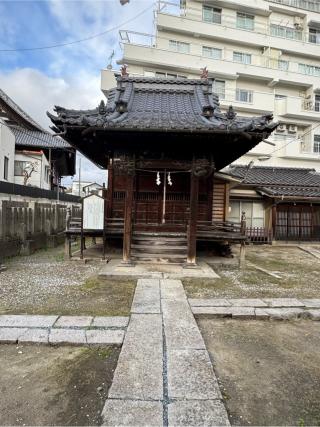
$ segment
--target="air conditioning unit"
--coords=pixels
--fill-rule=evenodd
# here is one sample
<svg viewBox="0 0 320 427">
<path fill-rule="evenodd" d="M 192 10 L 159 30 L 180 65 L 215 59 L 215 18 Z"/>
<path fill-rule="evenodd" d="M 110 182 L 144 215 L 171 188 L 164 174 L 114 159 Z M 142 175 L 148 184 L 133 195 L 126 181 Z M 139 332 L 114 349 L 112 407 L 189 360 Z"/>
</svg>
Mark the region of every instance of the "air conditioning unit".
<svg viewBox="0 0 320 427">
<path fill-rule="evenodd" d="M 276 132 L 285 132 L 286 130 L 286 125 L 284 124 L 279 124 L 276 130 Z"/>
<path fill-rule="evenodd" d="M 297 127 L 296 125 L 289 125 L 288 130 L 289 133 L 297 133 L 298 128 Z"/>
</svg>

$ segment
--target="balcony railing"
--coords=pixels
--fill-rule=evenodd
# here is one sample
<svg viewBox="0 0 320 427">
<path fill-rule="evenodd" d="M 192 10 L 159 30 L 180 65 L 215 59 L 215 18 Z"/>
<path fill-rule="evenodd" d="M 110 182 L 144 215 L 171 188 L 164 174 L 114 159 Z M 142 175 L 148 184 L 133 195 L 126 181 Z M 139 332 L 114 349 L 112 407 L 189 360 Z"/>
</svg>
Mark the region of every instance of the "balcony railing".
<svg viewBox="0 0 320 427">
<path fill-rule="evenodd" d="M 219 14 L 212 13 L 212 20 L 204 19 L 204 15 L 198 11 L 198 15 L 189 16 L 189 12 L 191 13 L 192 9 L 179 8 L 179 5 L 164 1 L 159 1 L 158 13 L 179 17 L 182 17 L 191 21 L 204 22 L 208 24 L 216 25 L 229 28 L 258 33 L 264 35 L 307 43 L 320 44 L 320 35 L 309 33 L 309 28 L 301 29 L 284 25 L 279 22 L 262 22 L 256 19 L 247 25 L 243 25 L 241 19 L 236 18 L 223 12 Z M 320 3 L 316 3 L 318 10 L 320 13 Z M 280 1 L 275 1 L 273 2 L 285 4 Z M 308 3 L 307 1 L 303 1 L 303 3 Z"/>
<path fill-rule="evenodd" d="M 267 0 L 270 2 L 292 7 L 310 11 L 315 12 L 320 12 L 320 5 L 319 0 Z"/>
<path fill-rule="evenodd" d="M 177 52 L 172 50 L 169 45 L 170 39 L 162 36 L 155 36 L 151 34 L 142 33 L 124 30 L 120 30 L 120 44 L 123 49 L 123 45 L 129 45 L 153 48 L 158 50 L 160 52 L 174 53 L 178 55 L 187 55 L 196 58 L 204 58 L 207 62 L 216 61 L 223 61 L 242 64 L 240 66 L 249 67 L 261 67 L 267 69 L 279 70 L 279 72 L 290 73 L 295 73 L 303 75 L 307 77 L 319 77 L 320 67 L 281 59 L 282 57 L 277 58 L 270 56 L 266 53 L 258 55 L 254 54 L 249 54 L 243 51 L 243 60 L 239 60 L 242 52 L 237 52 L 232 49 L 223 48 L 220 58 L 215 58 L 202 55 L 203 50 L 203 46 L 197 42 L 190 44 L 189 52 Z M 178 66 L 179 61 L 177 56 L 176 62 Z M 195 47 L 199 49 L 197 54 L 196 51 Z M 148 56 L 144 59 L 148 60 Z"/>
</svg>

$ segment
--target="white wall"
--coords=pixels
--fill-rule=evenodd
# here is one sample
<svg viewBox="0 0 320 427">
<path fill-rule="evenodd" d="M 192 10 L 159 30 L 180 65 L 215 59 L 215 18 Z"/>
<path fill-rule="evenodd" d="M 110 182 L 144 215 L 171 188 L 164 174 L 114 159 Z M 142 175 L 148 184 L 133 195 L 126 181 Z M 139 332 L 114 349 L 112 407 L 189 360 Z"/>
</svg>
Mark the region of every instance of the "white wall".
<svg viewBox="0 0 320 427">
<path fill-rule="evenodd" d="M 32 163 L 36 162 L 37 168 L 31 175 L 27 182 L 27 185 L 38 187 L 44 189 L 50 189 L 50 179 L 47 180 L 46 172 L 46 168 L 49 168 L 49 162 L 45 156 L 42 152 L 38 154 L 36 153 L 21 151 L 16 151 L 15 156 L 16 161 L 32 162 Z M 14 176 L 14 182 L 17 184 L 24 185 L 24 176 Z"/>
<path fill-rule="evenodd" d="M 11 131 L 5 126 L 0 123 L 0 181 L 5 181 L 4 176 L 4 158 L 6 157 L 9 159 L 8 178 L 7 182 L 14 182 L 14 160 L 15 142 L 15 138 Z"/>
</svg>

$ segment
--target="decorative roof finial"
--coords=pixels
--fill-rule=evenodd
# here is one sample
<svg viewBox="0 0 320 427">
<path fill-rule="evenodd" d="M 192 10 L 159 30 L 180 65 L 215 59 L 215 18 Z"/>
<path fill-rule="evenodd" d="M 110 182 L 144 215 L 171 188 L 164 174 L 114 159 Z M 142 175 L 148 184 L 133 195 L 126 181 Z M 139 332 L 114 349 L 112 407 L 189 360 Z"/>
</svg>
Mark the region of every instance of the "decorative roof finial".
<svg viewBox="0 0 320 427">
<path fill-rule="evenodd" d="M 200 78 L 203 79 L 208 79 L 208 70 L 206 66 L 203 68 L 201 68 L 201 73 Z"/>
<path fill-rule="evenodd" d="M 233 106 L 231 105 L 230 105 L 228 110 L 226 114 L 227 119 L 231 120 L 235 119 L 235 118 L 237 114 L 234 110 Z"/>
<path fill-rule="evenodd" d="M 105 104 L 103 100 L 101 100 L 101 101 L 98 108 L 99 114 L 103 115 L 104 114 L 106 113 L 106 108 Z"/>
<path fill-rule="evenodd" d="M 128 77 L 129 75 L 129 73 L 127 71 L 128 66 L 127 64 L 123 64 L 121 68 L 120 69 L 121 73 L 121 77 Z"/>
</svg>

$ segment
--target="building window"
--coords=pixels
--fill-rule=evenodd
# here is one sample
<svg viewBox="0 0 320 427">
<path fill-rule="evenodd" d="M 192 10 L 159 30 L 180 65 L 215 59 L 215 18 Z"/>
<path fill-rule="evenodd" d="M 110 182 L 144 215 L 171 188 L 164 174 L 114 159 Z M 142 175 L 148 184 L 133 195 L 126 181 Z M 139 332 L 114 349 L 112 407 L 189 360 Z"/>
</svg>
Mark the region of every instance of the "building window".
<svg viewBox="0 0 320 427">
<path fill-rule="evenodd" d="M 309 42 L 317 44 L 320 44 L 320 29 L 316 28 L 309 28 Z"/>
<path fill-rule="evenodd" d="M 282 71 L 288 71 L 289 66 L 289 62 L 285 60 L 278 60 L 278 69 Z"/>
<path fill-rule="evenodd" d="M 25 161 L 19 161 L 15 160 L 14 165 L 14 175 L 17 176 L 24 176 L 24 172 L 26 167 L 27 162 Z"/>
<path fill-rule="evenodd" d="M 320 154 L 320 135 L 314 135 L 314 139 L 313 150 L 314 153 Z"/>
<path fill-rule="evenodd" d="M 222 49 L 210 47 L 204 46 L 202 48 L 202 55 L 209 58 L 216 59 L 221 59 L 222 57 Z"/>
<path fill-rule="evenodd" d="M 203 21 L 216 24 L 221 24 L 221 22 L 222 10 L 218 8 L 213 7 L 204 5 L 202 11 L 202 17 Z"/>
<path fill-rule="evenodd" d="M 248 103 L 252 103 L 253 101 L 253 91 L 249 90 L 241 89 L 237 89 L 236 92 L 236 101 Z"/>
<path fill-rule="evenodd" d="M 8 180 L 9 166 L 9 158 L 5 156 L 4 157 L 4 174 L 3 176 L 4 180 Z"/>
<path fill-rule="evenodd" d="M 298 40 L 302 40 L 302 31 L 290 27 L 278 25 L 276 24 L 271 24 L 270 27 L 270 32 L 271 36 L 287 38 L 288 39 Z"/>
<path fill-rule="evenodd" d="M 230 212 L 228 218 L 230 221 L 240 223 L 241 219 L 242 212 L 245 212 L 246 216 L 246 223 L 247 227 L 264 227 L 265 220 L 263 203 L 246 201 L 230 201 Z"/>
<path fill-rule="evenodd" d="M 213 85 L 213 92 L 219 96 L 219 99 L 225 99 L 225 81 L 219 80 L 214 80 Z"/>
<path fill-rule="evenodd" d="M 190 51 L 190 44 L 188 43 L 183 42 L 174 40 L 169 40 L 169 48 L 174 51 L 176 52 L 183 53 L 189 53 Z"/>
<path fill-rule="evenodd" d="M 187 77 L 188 76 L 176 74 L 170 73 L 160 72 L 156 72 L 155 75 L 156 77 L 165 78 L 181 78 L 186 79 Z"/>
<path fill-rule="evenodd" d="M 251 64 L 251 58 L 252 58 L 251 54 L 249 54 L 241 52 L 233 52 L 233 61 L 235 62 L 239 62 L 245 64 Z"/>
<path fill-rule="evenodd" d="M 254 29 L 254 17 L 253 15 L 249 15 L 245 13 L 239 12 L 237 12 L 237 18 L 236 25 L 238 29 L 243 29 L 253 31 Z"/>
<path fill-rule="evenodd" d="M 279 94 L 275 94 L 275 99 L 278 100 L 285 99 L 288 97 L 285 95 Z"/>
<path fill-rule="evenodd" d="M 299 72 L 303 74 L 319 77 L 320 77 L 320 67 L 306 64 L 299 63 Z"/>
</svg>

